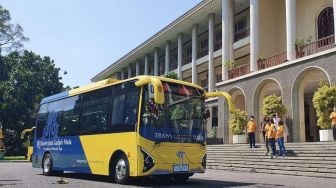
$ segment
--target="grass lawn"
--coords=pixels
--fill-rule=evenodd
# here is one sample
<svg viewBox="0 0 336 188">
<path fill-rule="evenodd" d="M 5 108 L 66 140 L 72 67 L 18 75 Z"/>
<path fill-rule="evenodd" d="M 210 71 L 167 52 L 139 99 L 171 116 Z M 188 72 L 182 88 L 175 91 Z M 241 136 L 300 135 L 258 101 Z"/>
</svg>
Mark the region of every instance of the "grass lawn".
<svg viewBox="0 0 336 188">
<path fill-rule="evenodd" d="M 5 156 L 5 160 L 26 160 L 25 156 Z"/>
</svg>

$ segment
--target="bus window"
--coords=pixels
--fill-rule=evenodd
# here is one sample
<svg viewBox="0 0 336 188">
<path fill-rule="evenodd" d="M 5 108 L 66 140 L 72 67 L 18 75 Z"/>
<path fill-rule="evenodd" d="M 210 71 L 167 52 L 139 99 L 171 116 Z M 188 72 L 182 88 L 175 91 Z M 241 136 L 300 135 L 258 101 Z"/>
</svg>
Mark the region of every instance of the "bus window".
<svg viewBox="0 0 336 188">
<path fill-rule="evenodd" d="M 41 105 L 41 106 L 37 116 L 36 127 L 36 137 L 39 138 L 37 139 L 42 138 L 43 134 L 43 130 L 46 124 L 47 120 L 48 113 L 47 112 L 47 104 L 45 104 Z"/>
<path fill-rule="evenodd" d="M 134 85 L 134 83 L 130 82 L 132 83 L 125 83 L 120 85 L 115 88 L 115 91 L 113 95 L 112 110 L 111 132 L 116 132 L 135 131 L 135 127 L 137 118 L 137 110 L 139 98 L 139 88 Z"/>
<path fill-rule="evenodd" d="M 79 133 L 82 134 L 91 134 L 104 133 L 107 131 L 108 123 L 109 104 L 111 95 L 111 88 L 104 88 L 90 93 L 84 94 L 82 98 L 81 115 Z"/>
<path fill-rule="evenodd" d="M 64 101 L 61 101 L 63 105 L 63 118 L 61 123 L 59 126 L 59 135 L 62 136 L 73 136 L 77 134 L 78 126 L 79 112 L 80 100 L 79 96 L 75 96 L 62 100 Z"/>
</svg>

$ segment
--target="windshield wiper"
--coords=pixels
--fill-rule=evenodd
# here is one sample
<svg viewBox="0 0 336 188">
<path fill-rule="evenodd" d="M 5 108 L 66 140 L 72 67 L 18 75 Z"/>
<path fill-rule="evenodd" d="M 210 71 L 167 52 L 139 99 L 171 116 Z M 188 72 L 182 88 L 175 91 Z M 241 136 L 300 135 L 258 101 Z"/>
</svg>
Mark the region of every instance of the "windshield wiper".
<svg viewBox="0 0 336 188">
<path fill-rule="evenodd" d="M 202 97 L 200 96 L 191 96 L 184 98 L 176 101 L 172 103 L 167 105 L 167 107 L 170 107 L 184 102 L 192 99 L 199 99 Z"/>
</svg>

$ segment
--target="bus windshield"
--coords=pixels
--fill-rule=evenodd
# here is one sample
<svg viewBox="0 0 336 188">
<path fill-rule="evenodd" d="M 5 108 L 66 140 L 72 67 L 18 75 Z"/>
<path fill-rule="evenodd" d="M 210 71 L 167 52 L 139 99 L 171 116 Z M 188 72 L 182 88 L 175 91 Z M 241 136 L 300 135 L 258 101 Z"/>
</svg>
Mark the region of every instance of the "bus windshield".
<svg viewBox="0 0 336 188">
<path fill-rule="evenodd" d="M 203 115 L 204 109 L 204 104 L 203 91 L 196 88 L 175 83 L 163 82 L 163 87 L 165 94 L 165 102 L 162 106 L 155 103 L 152 97 L 153 92 L 149 84 L 148 89 L 145 85 L 143 92 L 143 98 L 141 114 L 140 134 L 147 139 L 157 142 L 165 142 L 204 143 L 205 141 L 205 131 Z"/>
</svg>

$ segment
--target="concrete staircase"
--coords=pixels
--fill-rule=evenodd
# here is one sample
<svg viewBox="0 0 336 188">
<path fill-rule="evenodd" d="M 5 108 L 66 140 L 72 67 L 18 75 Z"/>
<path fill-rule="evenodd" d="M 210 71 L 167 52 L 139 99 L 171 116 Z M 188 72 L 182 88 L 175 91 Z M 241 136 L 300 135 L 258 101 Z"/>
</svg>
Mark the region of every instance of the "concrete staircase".
<svg viewBox="0 0 336 188">
<path fill-rule="evenodd" d="M 336 178 L 336 142 L 315 142 L 313 143 L 285 143 L 287 153 L 287 157 L 277 157 L 271 160 L 270 156 L 266 156 L 265 152 L 266 150 L 264 144 L 257 144 L 257 148 L 249 148 L 248 144 L 214 145 L 207 145 L 207 168 L 210 169 L 225 170 L 249 172 L 293 175 L 304 176 L 319 177 Z"/>
</svg>

